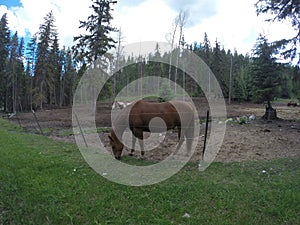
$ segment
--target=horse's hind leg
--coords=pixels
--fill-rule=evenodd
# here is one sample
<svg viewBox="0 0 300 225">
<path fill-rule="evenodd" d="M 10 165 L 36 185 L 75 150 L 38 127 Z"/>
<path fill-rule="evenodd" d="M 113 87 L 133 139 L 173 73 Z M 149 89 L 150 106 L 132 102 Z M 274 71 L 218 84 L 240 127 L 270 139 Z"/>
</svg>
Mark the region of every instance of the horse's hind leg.
<svg viewBox="0 0 300 225">
<path fill-rule="evenodd" d="M 184 141 L 184 137 L 182 137 L 181 140 L 180 138 L 177 146 L 176 151 L 177 153 L 178 149 L 179 151 Z"/>
<path fill-rule="evenodd" d="M 185 134 L 186 138 L 186 144 L 187 150 L 187 154 L 190 155 L 191 151 L 194 138 L 194 127 L 193 125 L 191 126 L 187 129 Z"/>
<path fill-rule="evenodd" d="M 181 129 L 179 126 L 178 131 L 178 144 L 176 150 L 176 154 L 178 151 L 178 149 L 179 151 L 184 141 L 184 135 L 181 135 Z"/>
<path fill-rule="evenodd" d="M 180 141 L 181 135 L 181 127 L 178 127 L 178 141 Z"/>
<path fill-rule="evenodd" d="M 192 147 L 193 140 L 194 139 L 190 137 L 186 137 L 186 141 L 187 153 L 186 151 L 187 155 L 190 155 Z"/>
<path fill-rule="evenodd" d="M 185 139 L 186 141 L 186 149 L 185 155 L 189 156 L 191 152 L 194 135 L 194 127 L 192 126 L 183 131 L 184 133 L 180 135 L 180 131 L 181 131 L 179 128 L 178 135 L 179 140 L 176 150 L 177 153 L 179 151 Z"/>
<path fill-rule="evenodd" d="M 138 139 L 141 150 L 141 156 L 144 156 L 145 152 L 144 150 L 143 139 Z"/>
</svg>

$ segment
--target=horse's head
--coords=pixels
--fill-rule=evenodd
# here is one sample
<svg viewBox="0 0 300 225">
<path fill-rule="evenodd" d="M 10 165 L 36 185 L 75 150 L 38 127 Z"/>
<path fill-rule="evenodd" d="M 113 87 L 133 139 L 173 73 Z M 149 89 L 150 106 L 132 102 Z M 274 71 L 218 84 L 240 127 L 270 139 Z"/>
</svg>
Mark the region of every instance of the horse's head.
<svg viewBox="0 0 300 225">
<path fill-rule="evenodd" d="M 111 131 L 108 137 L 109 137 L 110 143 L 110 144 L 112 148 L 113 153 L 116 159 L 119 160 L 121 159 L 122 152 L 124 145 L 120 142 L 115 133 L 112 129 Z"/>
</svg>

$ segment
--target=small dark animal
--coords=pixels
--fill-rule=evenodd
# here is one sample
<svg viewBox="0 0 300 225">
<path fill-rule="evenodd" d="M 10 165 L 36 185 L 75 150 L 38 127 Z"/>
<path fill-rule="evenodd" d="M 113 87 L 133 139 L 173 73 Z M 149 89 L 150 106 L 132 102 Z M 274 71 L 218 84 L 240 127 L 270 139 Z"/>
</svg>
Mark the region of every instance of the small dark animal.
<svg viewBox="0 0 300 225">
<path fill-rule="evenodd" d="M 109 135 L 110 143 L 115 158 L 119 160 L 121 159 L 122 152 L 124 145 L 121 140 L 119 140 L 127 127 L 128 127 L 136 138 L 133 138 L 132 145 L 134 147 L 138 137 L 142 156 L 144 155 L 142 139 L 143 141 L 143 132 L 150 132 L 149 124 L 152 119 L 157 117 L 163 120 L 165 123 L 167 130 L 178 128 L 178 136 L 179 142 L 177 147 L 177 151 L 181 147 L 185 136 L 187 144 L 187 153 L 190 153 L 194 135 L 194 122 L 195 112 L 194 108 L 190 103 L 182 101 L 175 101 L 158 103 L 156 102 L 149 102 L 142 100 L 140 100 L 128 106 L 121 111 L 115 121 L 112 121 L 112 129 Z M 152 129 L 151 132 L 162 132 L 162 130 L 158 129 L 154 131 Z M 129 123 L 123 122 L 129 119 Z M 131 154 L 135 151 L 132 148 Z"/>
<path fill-rule="evenodd" d="M 286 104 L 288 105 L 286 106 L 290 107 L 291 106 L 296 107 L 297 105 L 298 104 L 294 102 L 290 102 Z"/>
</svg>

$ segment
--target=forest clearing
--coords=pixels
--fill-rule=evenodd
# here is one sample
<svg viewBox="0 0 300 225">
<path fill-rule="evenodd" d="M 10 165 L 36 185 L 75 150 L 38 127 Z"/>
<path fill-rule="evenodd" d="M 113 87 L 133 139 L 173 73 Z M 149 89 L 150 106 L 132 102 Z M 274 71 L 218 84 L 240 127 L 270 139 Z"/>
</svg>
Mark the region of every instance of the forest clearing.
<svg viewBox="0 0 300 225">
<path fill-rule="evenodd" d="M 46 0 L 42 1 L 12 0 L 0 3 L 0 224 L 158 224 L 264 224 L 268 225 L 299 224 L 300 214 L 300 17 L 299 0 L 217 1 L 194 0 L 190 1 L 128 1 L 104 0 L 74 1 Z M 128 146 L 119 154 L 125 144 L 119 140 L 118 131 L 146 139 L 152 135 L 150 123 L 157 119 L 153 127 L 166 132 L 149 141 L 154 148 L 146 151 L 144 157 L 137 150 L 132 156 Z M 178 103 L 179 109 L 167 103 L 148 103 L 138 104 L 131 114 L 130 107 L 124 109 L 120 107 L 138 99 L 164 102 L 181 99 L 194 104 Z M 191 140 L 197 140 L 193 154 L 185 161 L 182 156 L 191 150 Z M 179 135 L 186 137 L 186 152 L 176 149 L 183 139 L 178 140 Z M 117 101 L 125 101 L 116 109 L 112 109 Z M 124 112 L 118 117 L 113 117 L 116 112 Z M 213 155 L 214 159 L 210 161 L 209 155 Z"/>
</svg>

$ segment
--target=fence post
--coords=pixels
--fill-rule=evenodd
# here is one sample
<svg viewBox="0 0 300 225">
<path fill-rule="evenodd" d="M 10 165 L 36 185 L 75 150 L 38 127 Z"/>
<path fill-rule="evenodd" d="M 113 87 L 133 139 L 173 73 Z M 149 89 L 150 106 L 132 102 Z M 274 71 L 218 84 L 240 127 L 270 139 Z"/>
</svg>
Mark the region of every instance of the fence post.
<svg viewBox="0 0 300 225">
<path fill-rule="evenodd" d="M 34 110 L 32 110 L 32 112 L 34 116 L 34 118 L 37 124 L 42 135 L 45 136 L 41 127 L 39 123 Z"/>
<path fill-rule="evenodd" d="M 204 155 L 206 147 L 206 143 L 207 137 L 208 128 L 209 114 L 209 110 L 207 110 L 206 123 L 205 129 L 204 142 L 202 154 L 202 160 L 204 160 Z"/>
<path fill-rule="evenodd" d="M 82 131 L 82 128 L 81 127 L 76 113 L 74 112 L 75 117 L 80 131 L 82 137 L 84 141 L 86 147 L 88 147 L 85 137 Z"/>
</svg>

